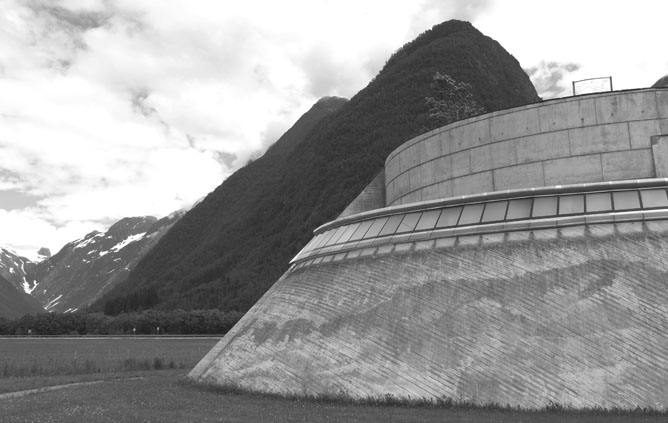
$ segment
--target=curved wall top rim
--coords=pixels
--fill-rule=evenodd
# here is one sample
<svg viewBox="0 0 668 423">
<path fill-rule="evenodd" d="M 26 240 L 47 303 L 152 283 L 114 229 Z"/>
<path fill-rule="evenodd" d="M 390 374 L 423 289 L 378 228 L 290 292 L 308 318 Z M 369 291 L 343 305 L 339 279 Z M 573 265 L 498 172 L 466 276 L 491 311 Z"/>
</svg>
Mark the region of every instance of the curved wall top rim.
<svg viewBox="0 0 668 423">
<path fill-rule="evenodd" d="M 494 200 L 511 199 L 517 199 L 525 197 L 533 197 L 546 195 L 580 193 L 589 193 L 614 189 L 622 190 L 626 189 L 643 188 L 668 187 L 668 178 L 651 178 L 642 179 L 561 185 L 553 186 L 480 193 L 447 198 L 386 207 L 363 212 L 339 218 L 321 225 L 313 231 L 314 236 L 324 232 L 329 229 L 356 222 L 377 217 L 447 206 L 470 204 Z"/>
<path fill-rule="evenodd" d="M 599 93 L 589 93 L 572 96 L 549 99 L 538 102 L 487 113 L 456 121 L 421 134 L 408 140 L 390 152 L 385 161 L 385 165 L 400 152 L 420 141 L 430 136 L 448 129 L 455 128 L 491 118 L 520 111 L 528 110 L 542 106 L 594 98 L 633 93 L 659 91 L 668 91 L 668 87 L 658 87 L 656 88 L 641 88 L 611 91 Z"/>
</svg>

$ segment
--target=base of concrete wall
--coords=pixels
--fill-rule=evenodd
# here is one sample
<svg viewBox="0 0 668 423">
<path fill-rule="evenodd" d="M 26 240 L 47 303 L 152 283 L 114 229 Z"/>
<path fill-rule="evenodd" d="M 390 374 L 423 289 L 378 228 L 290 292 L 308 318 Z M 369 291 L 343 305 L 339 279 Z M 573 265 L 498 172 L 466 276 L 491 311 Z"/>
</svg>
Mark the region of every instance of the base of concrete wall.
<svg viewBox="0 0 668 423">
<path fill-rule="evenodd" d="M 646 222 L 510 233 L 500 237 L 497 243 L 480 243 L 345 260 L 302 268 L 285 275 L 189 374 L 194 379 L 241 386 L 259 391 L 285 393 L 344 393 L 361 397 L 391 394 L 404 397 L 444 397 L 539 408 L 553 402 L 575 406 L 667 407 L 668 392 L 668 222 Z"/>
</svg>

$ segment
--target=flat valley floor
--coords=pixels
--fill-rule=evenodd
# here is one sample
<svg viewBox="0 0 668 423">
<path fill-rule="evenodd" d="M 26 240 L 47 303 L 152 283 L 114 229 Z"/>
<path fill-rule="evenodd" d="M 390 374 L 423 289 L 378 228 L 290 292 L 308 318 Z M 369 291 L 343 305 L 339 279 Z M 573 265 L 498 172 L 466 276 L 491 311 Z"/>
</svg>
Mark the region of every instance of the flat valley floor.
<svg viewBox="0 0 668 423">
<path fill-rule="evenodd" d="M 72 339 L 38 339 L 24 340 L 0 338 L 0 371 L 21 369 L 23 365 L 48 373 L 50 369 L 67 369 L 64 365 L 76 355 L 77 361 L 85 357 L 89 362 L 96 353 L 98 361 L 91 365 L 92 373 L 72 374 L 51 374 L 0 377 L 0 423 L 80 422 L 84 423 L 115 422 L 373 422 L 665 422 L 667 416 L 604 415 L 571 413 L 505 411 L 503 410 L 418 408 L 414 407 L 350 405 L 309 400 L 302 401 L 257 395 L 226 393 L 185 382 L 187 371 L 216 343 L 217 338 L 199 339 Z M 179 368 L 163 370 L 156 369 L 119 371 L 114 364 L 114 356 L 121 362 L 137 356 L 137 362 L 154 362 L 156 357 L 163 363 L 176 362 Z M 105 368 L 117 370 L 108 373 Z"/>
</svg>

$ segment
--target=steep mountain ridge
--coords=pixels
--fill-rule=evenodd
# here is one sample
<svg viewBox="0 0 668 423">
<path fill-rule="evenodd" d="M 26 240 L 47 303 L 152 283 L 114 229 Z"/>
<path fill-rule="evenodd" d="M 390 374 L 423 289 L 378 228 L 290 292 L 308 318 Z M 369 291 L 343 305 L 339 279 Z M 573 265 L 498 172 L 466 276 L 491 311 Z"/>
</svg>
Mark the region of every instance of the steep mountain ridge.
<svg viewBox="0 0 668 423">
<path fill-rule="evenodd" d="M 114 286 L 125 279 L 141 257 L 148 252 L 183 214 L 177 213 L 159 220 L 151 216 L 125 218 L 115 223 L 105 233 L 93 231 L 81 239 L 66 244 L 58 253 L 36 265 L 33 273 L 27 275 L 38 282 L 32 294 L 44 307 L 47 311 L 72 312 L 85 307 Z"/>
<path fill-rule="evenodd" d="M 29 294 L 35 286 L 35 281 L 28 276 L 29 273 L 34 273 L 38 261 L 28 259 L 7 247 L 0 247 L 0 277 L 2 277 L 16 289 Z M 47 257 L 43 256 L 40 258 L 44 259 Z"/>
<path fill-rule="evenodd" d="M 93 231 L 82 238 L 68 243 L 54 256 L 41 255 L 42 260 L 36 262 L 20 255 L 8 248 L 0 248 L 0 317 L 18 317 L 24 314 L 48 311 L 69 312 L 84 308 L 115 285 L 124 280 L 142 256 L 148 252 L 186 211 L 179 211 L 161 219 L 150 216 L 124 218 L 114 224 L 105 232 Z"/>
<path fill-rule="evenodd" d="M 432 95 L 431 82 L 437 72 L 448 75 L 458 82 L 470 85 L 471 96 L 483 111 L 492 111 L 539 101 L 535 89 L 517 61 L 495 41 L 483 35 L 468 22 L 448 21 L 433 28 L 397 51 L 371 83 L 349 101 L 319 119 L 312 119 L 308 130 L 296 131 L 297 123 L 264 156 L 236 172 L 179 221 L 174 227 L 136 267 L 125 281 L 95 305 L 113 314 L 126 310 L 129 296 L 151 289 L 157 290 L 161 308 L 202 308 L 219 307 L 224 310 L 247 310 L 287 268 L 289 260 L 311 238 L 313 229 L 338 215 L 380 171 L 389 152 L 410 138 L 438 126 L 430 118 L 425 98 Z"/>
</svg>

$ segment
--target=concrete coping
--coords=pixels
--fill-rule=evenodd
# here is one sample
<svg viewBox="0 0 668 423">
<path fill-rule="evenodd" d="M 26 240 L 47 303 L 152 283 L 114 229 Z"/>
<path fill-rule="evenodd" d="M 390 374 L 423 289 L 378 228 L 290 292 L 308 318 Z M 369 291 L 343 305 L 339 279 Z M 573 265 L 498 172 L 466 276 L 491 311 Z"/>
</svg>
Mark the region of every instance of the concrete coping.
<svg viewBox="0 0 668 423">
<path fill-rule="evenodd" d="M 314 230 L 314 236 L 333 228 L 373 218 L 415 211 L 422 211 L 430 209 L 456 205 L 480 203 L 496 200 L 504 200 L 547 195 L 578 193 L 586 193 L 602 191 L 662 187 L 668 187 L 668 178 L 650 178 L 642 179 L 573 184 L 499 191 L 471 194 L 447 198 L 386 207 L 343 217 L 324 224 Z"/>
</svg>

